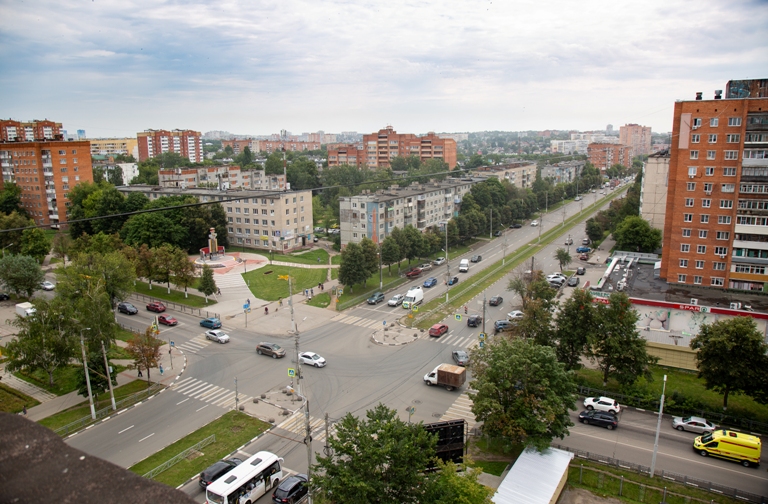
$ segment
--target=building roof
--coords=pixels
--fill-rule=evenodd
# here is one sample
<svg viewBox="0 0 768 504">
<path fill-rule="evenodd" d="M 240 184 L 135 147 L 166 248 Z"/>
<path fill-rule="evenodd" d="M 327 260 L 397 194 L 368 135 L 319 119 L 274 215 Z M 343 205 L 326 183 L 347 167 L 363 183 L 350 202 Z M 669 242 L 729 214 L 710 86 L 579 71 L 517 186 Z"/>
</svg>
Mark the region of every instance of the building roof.
<svg viewBox="0 0 768 504">
<path fill-rule="evenodd" d="M 531 449 L 525 450 L 518 458 L 501 483 L 491 500 L 496 504 L 548 504 L 557 500 L 555 495 L 573 457 L 573 453 L 557 449 L 549 448 L 542 452 Z"/>
</svg>

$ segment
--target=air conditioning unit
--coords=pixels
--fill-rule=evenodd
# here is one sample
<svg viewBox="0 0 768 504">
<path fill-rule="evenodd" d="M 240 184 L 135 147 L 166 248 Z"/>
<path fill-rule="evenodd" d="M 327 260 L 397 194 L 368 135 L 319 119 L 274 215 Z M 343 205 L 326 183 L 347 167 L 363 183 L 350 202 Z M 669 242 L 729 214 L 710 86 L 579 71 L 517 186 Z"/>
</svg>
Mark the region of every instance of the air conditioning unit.
<svg viewBox="0 0 768 504">
<path fill-rule="evenodd" d="M 698 299 L 696 298 L 691 298 L 690 303 L 692 305 L 698 305 Z"/>
<path fill-rule="evenodd" d="M 692 174 L 689 174 L 689 178 L 692 179 L 696 176 Z"/>
<path fill-rule="evenodd" d="M 726 257 L 726 255 L 720 255 L 720 256 L 721 259 L 725 259 Z"/>
</svg>

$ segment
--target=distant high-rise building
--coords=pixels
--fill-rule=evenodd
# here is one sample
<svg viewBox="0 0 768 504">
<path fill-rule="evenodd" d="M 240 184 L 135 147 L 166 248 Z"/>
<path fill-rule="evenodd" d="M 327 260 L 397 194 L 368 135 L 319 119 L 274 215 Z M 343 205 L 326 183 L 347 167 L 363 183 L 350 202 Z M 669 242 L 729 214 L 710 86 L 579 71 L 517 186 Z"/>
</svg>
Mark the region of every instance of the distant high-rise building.
<svg viewBox="0 0 768 504">
<path fill-rule="evenodd" d="M 635 124 L 629 124 L 620 127 L 619 142 L 624 145 L 629 145 L 632 149 L 632 157 L 649 154 L 652 152 L 651 147 L 651 127 L 642 126 Z"/>
<path fill-rule="evenodd" d="M 83 140 L 87 139 L 85 130 L 81 129 L 78 129 L 77 132 L 77 136 L 78 140 Z"/>
<path fill-rule="evenodd" d="M 613 126 L 612 124 L 608 124 L 606 127 L 606 132 L 607 134 L 611 134 L 613 131 Z"/>
<path fill-rule="evenodd" d="M 111 138 L 107 139 L 93 139 L 89 140 L 92 155 L 99 155 L 114 156 L 119 154 L 135 156 L 133 157 L 138 159 L 138 143 L 137 138 Z"/>
<path fill-rule="evenodd" d="M 177 130 L 172 131 L 164 130 L 147 130 L 144 132 L 137 133 L 139 161 L 143 161 L 169 152 L 174 152 L 188 159 L 192 162 L 202 162 L 203 158 L 203 152 L 201 136 L 200 132 L 189 130 Z"/>
<path fill-rule="evenodd" d="M 619 144 L 599 143 L 589 143 L 587 153 L 589 160 L 594 166 L 602 171 L 606 170 L 615 164 L 620 164 L 626 167 L 630 167 L 632 163 L 631 151 L 631 147 Z"/>
<path fill-rule="evenodd" d="M 47 120 L 24 122 L 15 121 L 10 120 L 0 120 L 0 141 L 4 142 L 46 140 L 60 140 L 64 139 L 62 131 L 62 124 Z"/>
</svg>

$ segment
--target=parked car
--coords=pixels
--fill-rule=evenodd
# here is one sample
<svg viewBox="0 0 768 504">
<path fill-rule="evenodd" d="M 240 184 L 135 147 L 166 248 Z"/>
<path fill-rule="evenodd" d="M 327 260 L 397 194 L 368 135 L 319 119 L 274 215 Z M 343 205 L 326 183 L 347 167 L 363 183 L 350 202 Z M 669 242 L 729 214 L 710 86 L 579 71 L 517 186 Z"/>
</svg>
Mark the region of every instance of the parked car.
<svg viewBox="0 0 768 504">
<path fill-rule="evenodd" d="M 672 423 L 672 427 L 680 431 L 689 431 L 702 434 L 711 433 L 719 427 L 714 424 L 701 417 L 695 417 L 691 416 L 686 418 L 680 417 L 673 417 Z"/>
<path fill-rule="evenodd" d="M 129 315 L 133 315 L 138 313 L 138 309 L 133 305 L 131 303 L 125 302 L 120 302 L 117 307 L 119 312 L 124 313 Z"/>
<path fill-rule="evenodd" d="M 618 414 L 621 410 L 619 403 L 612 399 L 607 397 L 587 397 L 584 401 L 584 407 L 588 410 L 593 410 L 606 411 L 610 413 Z"/>
<path fill-rule="evenodd" d="M 451 286 L 456 284 L 459 282 L 459 278 L 456 276 L 455 276 L 448 280 L 448 286 Z"/>
<path fill-rule="evenodd" d="M 432 270 L 433 267 L 431 263 L 425 263 L 423 264 L 422 264 L 418 267 L 423 271 L 428 271 Z"/>
<path fill-rule="evenodd" d="M 470 260 L 471 262 L 476 263 L 481 261 L 482 260 L 482 256 L 480 255 L 473 255 Z"/>
<path fill-rule="evenodd" d="M 585 261 L 589 260 L 589 255 L 586 253 L 584 253 L 579 256 L 579 260 L 581 260 Z"/>
<path fill-rule="evenodd" d="M 448 332 L 449 328 L 446 324 L 434 324 L 429 330 L 429 336 L 438 337 L 439 337 Z"/>
<path fill-rule="evenodd" d="M 445 264 L 446 260 L 445 257 L 439 257 L 432 261 L 435 266 L 439 266 L 443 264 Z"/>
<path fill-rule="evenodd" d="M 421 275 L 422 271 L 420 268 L 414 268 L 405 273 L 407 278 L 415 278 Z"/>
<path fill-rule="evenodd" d="M 590 239 L 588 238 L 583 238 L 581 244 L 585 246 L 591 245 L 590 244 Z"/>
<path fill-rule="evenodd" d="M 367 300 L 367 304 L 372 305 L 374 305 L 385 300 L 385 295 L 381 292 L 374 292 Z"/>
<path fill-rule="evenodd" d="M 466 366 L 469 362 L 469 356 L 466 351 L 460 350 L 454 350 L 452 353 L 452 357 L 455 363 L 460 366 Z"/>
<path fill-rule="evenodd" d="M 554 280 L 567 280 L 567 276 L 562 273 L 557 272 L 559 273 L 555 273 L 548 275 L 547 275 L 546 279 L 548 282 Z"/>
<path fill-rule="evenodd" d="M 43 281 L 40 286 L 41 286 L 42 289 L 46 291 L 50 291 L 54 290 L 55 286 L 54 284 L 48 281 Z"/>
<path fill-rule="evenodd" d="M 584 267 L 578 267 L 576 271 L 576 274 L 579 275 L 584 275 L 586 271 Z"/>
<path fill-rule="evenodd" d="M 573 240 L 572 238 L 568 238 L 565 242 L 565 245 L 568 246 L 572 245 L 573 244 Z"/>
<path fill-rule="evenodd" d="M 586 246 L 581 246 L 576 249 L 576 253 L 580 253 L 578 254 L 584 253 L 588 253 L 591 251 L 590 247 Z"/>
<path fill-rule="evenodd" d="M 164 304 L 160 302 L 151 302 L 146 305 L 146 309 L 150 311 L 159 313 L 163 312 L 167 309 L 166 308 Z"/>
<path fill-rule="evenodd" d="M 423 287 L 428 288 L 430 288 L 437 285 L 437 280 L 435 277 L 431 277 L 427 279 L 423 282 Z"/>
<path fill-rule="evenodd" d="M 213 464 L 200 473 L 199 478 L 199 485 L 204 489 L 218 479 L 242 462 L 242 460 L 237 458 L 230 458 L 230 459 L 218 461 Z"/>
<path fill-rule="evenodd" d="M 5 293 L 0 293 L 0 301 L 3 301 L 10 300 L 10 295 L 9 295 Z"/>
<path fill-rule="evenodd" d="M 494 329 L 495 333 L 512 331 L 514 327 L 513 323 L 507 320 L 499 320 L 494 323 Z"/>
<path fill-rule="evenodd" d="M 258 355 L 265 355 L 270 356 L 276 359 L 284 357 L 286 354 L 285 350 L 278 344 L 265 342 L 261 342 L 256 346 L 256 351 Z"/>
<path fill-rule="evenodd" d="M 535 220 L 530 223 L 530 226 L 535 227 L 539 225 L 539 222 L 536 220 Z"/>
<path fill-rule="evenodd" d="M 288 477 L 280 483 L 277 489 L 273 492 L 272 499 L 274 503 L 283 504 L 294 504 L 304 497 L 308 492 L 308 477 L 304 474 L 297 474 Z"/>
<path fill-rule="evenodd" d="M 500 296 L 494 296 L 490 298 L 489 303 L 490 306 L 498 306 L 502 304 L 504 299 Z"/>
<path fill-rule="evenodd" d="M 582 199 L 582 197 L 580 196 L 578 196 L 574 198 L 574 201 L 581 201 Z"/>
<path fill-rule="evenodd" d="M 578 285 L 580 280 L 577 276 L 573 276 L 569 278 L 567 282 L 567 285 L 571 287 L 574 287 Z"/>
<path fill-rule="evenodd" d="M 210 330 L 205 332 L 206 339 L 208 339 L 220 343 L 226 343 L 230 341 L 230 336 L 221 330 Z"/>
<path fill-rule="evenodd" d="M 317 368 L 325 366 L 327 362 L 324 358 L 317 354 L 313 352 L 305 352 L 300 354 L 302 364 L 307 364 L 313 366 Z"/>
<path fill-rule="evenodd" d="M 554 280 L 549 282 L 549 286 L 554 289 L 557 290 L 558 290 L 562 287 L 565 282 L 566 281 L 556 281 Z"/>
<path fill-rule="evenodd" d="M 472 315 L 467 318 L 467 326 L 470 327 L 478 327 L 482 325 L 482 316 L 478 315 Z"/>
<path fill-rule="evenodd" d="M 401 305 L 403 301 L 405 296 L 401 294 L 396 294 L 388 301 L 388 305 L 391 306 L 396 306 L 394 307 Z"/>
<path fill-rule="evenodd" d="M 497 230 L 494 234 L 495 237 L 500 237 L 502 235 L 502 231 L 500 229 L 498 232 Z"/>
<path fill-rule="evenodd" d="M 174 326 L 178 324 L 178 320 L 173 317 L 173 316 L 166 314 L 162 314 L 157 317 L 158 319 L 158 323 L 161 324 L 169 326 Z"/>
<path fill-rule="evenodd" d="M 514 310 L 510 312 L 507 315 L 508 320 L 512 321 L 516 320 L 520 320 L 524 317 L 524 313 L 522 311 L 518 310 Z"/>
<path fill-rule="evenodd" d="M 614 414 L 601 411 L 588 410 L 586 411 L 582 411 L 579 415 L 579 421 L 585 424 L 590 424 L 605 427 L 609 430 L 615 429 L 618 425 L 618 419 Z"/>
<path fill-rule="evenodd" d="M 519 223 L 512 223 L 514 224 L 510 225 L 510 228 L 515 229 L 519 229 L 523 226 Z"/>
<path fill-rule="evenodd" d="M 319 241 L 319 238 L 316 236 L 313 237 L 313 242 L 315 242 L 315 243 Z"/>
<path fill-rule="evenodd" d="M 221 321 L 217 318 L 211 317 L 212 318 L 207 318 L 200 321 L 201 326 L 213 329 L 217 329 L 222 327 Z"/>
</svg>

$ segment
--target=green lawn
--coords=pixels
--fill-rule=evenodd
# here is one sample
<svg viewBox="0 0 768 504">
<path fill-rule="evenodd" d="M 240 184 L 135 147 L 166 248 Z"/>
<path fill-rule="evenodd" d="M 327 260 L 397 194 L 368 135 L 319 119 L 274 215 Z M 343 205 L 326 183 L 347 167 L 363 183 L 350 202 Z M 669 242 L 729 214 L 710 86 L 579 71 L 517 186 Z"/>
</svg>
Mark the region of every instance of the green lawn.
<svg viewBox="0 0 768 504">
<path fill-rule="evenodd" d="M 147 282 L 137 281 L 134 290 L 138 293 L 155 298 L 196 308 L 204 308 L 209 307 L 217 302 L 214 298 L 209 297 L 207 303 L 204 296 L 200 296 L 190 293 L 186 298 L 183 291 L 175 290 L 173 286 L 169 295 L 166 284 L 158 284 L 153 282 L 151 291 Z"/>
<path fill-rule="evenodd" d="M 308 305 L 317 307 L 324 308 L 330 305 L 331 301 L 331 295 L 327 292 L 323 292 L 319 294 L 315 294 L 312 299 L 307 301 Z"/>
<path fill-rule="evenodd" d="M 0 411 L 15 414 L 21 412 L 25 404 L 28 409 L 39 404 L 40 404 L 37 400 L 0 382 Z"/>
<path fill-rule="evenodd" d="M 322 264 L 327 265 L 329 255 L 327 251 L 323 249 L 315 249 L 297 254 L 275 255 L 273 259 L 276 261 L 289 262 L 303 264 Z M 319 257 L 320 261 L 317 261 Z"/>
<path fill-rule="evenodd" d="M 278 280 L 278 276 L 290 275 L 292 279 L 292 286 L 294 293 L 303 293 L 304 289 L 317 288 L 318 283 L 325 282 L 327 277 L 327 268 L 305 268 L 271 265 L 243 274 L 244 278 L 254 296 L 269 301 L 275 301 L 288 296 L 288 280 Z"/>
<path fill-rule="evenodd" d="M 78 374 L 83 372 L 83 368 L 79 366 L 70 365 L 57 369 L 54 373 L 54 382 L 53 386 L 49 386 L 49 378 L 48 374 L 40 370 L 32 372 L 17 372 L 13 374 L 18 378 L 28 382 L 58 396 L 66 394 L 77 389 Z"/>
<path fill-rule="evenodd" d="M 127 342 L 133 337 L 134 333 L 128 330 L 119 327 L 118 326 L 116 335 L 116 339 L 122 341 Z"/>
<path fill-rule="evenodd" d="M 90 408 L 87 397 L 83 397 L 81 403 L 68 409 L 46 418 L 40 420 L 39 424 L 54 430 L 86 417 L 90 415 Z M 133 394 L 147 390 L 147 381 L 135 380 L 124 385 L 114 388 L 115 400 L 118 401 Z M 94 407 L 97 411 L 111 405 L 111 399 L 108 391 L 95 397 Z"/>
<path fill-rule="evenodd" d="M 502 461 L 474 461 L 473 464 L 483 470 L 483 472 L 497 476 L 501 476 L 504 471 L 509 464 L 510 466 L 510 462 Z"/>
<path fill-rule="evenodd" d="M 199 456 L 186 458 L 155 477 L 153 480 L 175 487 L 183 483 L 213 463 L 225 457 L 240 446 L 269 429 L 269 424 L 239 412 L 231 411 L 198 430 L 188 435 L 128 469 L 139 475 L 143 475 L 158 466 L 211 435 L 215 435 L 216 439 L 214 443 L 203 448 Z"/>
</svg>

